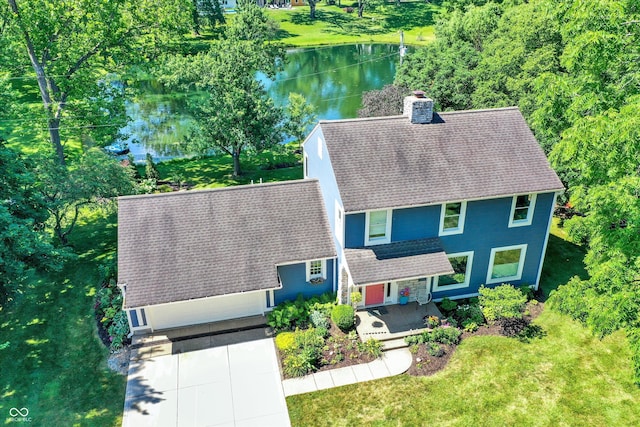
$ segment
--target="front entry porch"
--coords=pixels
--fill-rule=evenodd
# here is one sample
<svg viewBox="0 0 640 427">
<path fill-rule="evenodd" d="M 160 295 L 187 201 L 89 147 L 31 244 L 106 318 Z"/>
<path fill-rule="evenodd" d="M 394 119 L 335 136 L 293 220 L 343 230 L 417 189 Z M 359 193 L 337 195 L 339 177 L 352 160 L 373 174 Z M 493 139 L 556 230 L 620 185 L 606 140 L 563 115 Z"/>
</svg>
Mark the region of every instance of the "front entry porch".
<svg viewBox="0 0 640 427">
<path fill-rule="evenodd" d="M 427 316 L 437 316 L 443 318 L 442 314 L 432 301 L 427 304 L 421 305 L 416 302 L 405 305 L 389 305 L 359 309 L 356 313 L 356 328 L 360 338 L 364 341 L 370 338 L 373 338 L 384 341 L 401 339 L 407 336 L 416 335 L 426 330 L 423 319 Z"/>
</svg>

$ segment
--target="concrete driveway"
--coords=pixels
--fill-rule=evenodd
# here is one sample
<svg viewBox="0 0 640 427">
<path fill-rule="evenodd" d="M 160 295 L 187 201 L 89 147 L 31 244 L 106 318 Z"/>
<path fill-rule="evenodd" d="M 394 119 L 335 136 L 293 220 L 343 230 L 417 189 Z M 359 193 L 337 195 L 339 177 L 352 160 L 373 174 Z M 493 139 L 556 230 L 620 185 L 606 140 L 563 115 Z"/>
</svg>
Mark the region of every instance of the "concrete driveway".
<svg viewBox="0 0 640 427">
<path fill-rule="evenodd" d="M 273 340 L 269 338 L 172 355 L 165 355 L 130 362 L 123 421 L 123 426 L 172 426 L 256 426 L 271 427 L 290 426 L 288 414 Z"/>
</svg>

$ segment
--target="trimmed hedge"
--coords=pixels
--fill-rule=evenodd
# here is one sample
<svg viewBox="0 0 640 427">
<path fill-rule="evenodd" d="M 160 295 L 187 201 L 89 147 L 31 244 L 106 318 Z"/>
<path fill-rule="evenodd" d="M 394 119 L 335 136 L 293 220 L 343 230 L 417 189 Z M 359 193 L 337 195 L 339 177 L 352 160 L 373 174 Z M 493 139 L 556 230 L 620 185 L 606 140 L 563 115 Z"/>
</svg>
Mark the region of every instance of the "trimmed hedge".
<svg viewBox="0 0 640 427">
<path fill-rule="evenodd" d="M 354 327 L 354 319 L 355 313 L 353 307 L 349 305 L 337 305 L 332 309 L 331 316 L 332 321 L 342 330 L 347 331 Z"/>
</svg>

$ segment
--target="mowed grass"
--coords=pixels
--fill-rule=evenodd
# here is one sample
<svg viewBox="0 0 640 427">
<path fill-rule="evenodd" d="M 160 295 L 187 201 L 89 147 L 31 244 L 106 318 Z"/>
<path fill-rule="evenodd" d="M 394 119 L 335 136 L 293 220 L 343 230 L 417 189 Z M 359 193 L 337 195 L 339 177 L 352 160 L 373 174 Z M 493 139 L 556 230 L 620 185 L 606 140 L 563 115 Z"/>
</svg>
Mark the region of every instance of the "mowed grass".
<svg viewBox="0 0 640 427">
<path fill-rule="evenodd" d="M 241 154 L 241 165 L 242 175 L 238 177 L 233 177 L 233 158 L 229 155 L 219 155 L 207 157 L 187 159 L 177 159 L 156 164 L 161 180 L 176 181 L 178 177 L 183 181 L 196 188 L 211 188 L 254 183 L 290 180 L 303 178 L 303 170 L 301 162 L 301 155 L 293 153 L 298 147 L 298 143 L 290 143 L 277 150 L 267 150 L 258 154 Z M 144 176 L 144 166 L 139 166 L 140 173 Z"/>
<path fill-rule="evenodd" d="M 491 336 L 468 339 L 459 346 L 446 369 L 431 377 L 412 377 L 405 375 L 286 398 L 292 426 L 588 426 L 636 426 L 640 417 L 640 390 L 633 384 L 629 350 L 624 334 L 617 333 L 600 342 L 579 324 L 551 311 L 545 311 L 536 322 L 546 331 L 546 336 L 526 344 L 513 339 Z"/>
<path fill-rule="evenodd" d="M 115 426 L 121 424 L 126 378 L 107 369 L 108 351 L 99 340 L 96 330 L 93 307 L 99 278 L 97 266 L 114 253 L 116 242 L 116 215 L 86 214 L 71 238 L 71 242 L 80 257 L 68 263 L 61 273 L 35 276 L 7 309 L 0 311 L 0 423 L 8 421 L 10 408 L 27 408 L 32 422 L 28 425 L 57 426 Z"/>
<path fill-rule="evenodd" d="M 267 9 L 269 16 L 279 22 L 280 26 L 279 41 L 291 46 L 311 46 L 358 43 L 382 43 L 399 44 L 400 38 L 399 32 L 404 31 L 404 44 L 415 45 L 425 45 L 434 40 L 434 18 L 439 9 L 436 5 L 422 1 L 404 2 L 397 6 L 393 4 L 387 4 L 372 12 L 365 11 L 363 18 L 358 18 L 356 9 L 353 13 L 348 13 L 343 10 L 347 5 L 351 6 L 352 2 L 343 2 L 343 7 L 331 6 L 324 3 L 319 4 L 316 10 L 316 20 L 311 20 L 308 6 L 285 9 Z"/>
<path fill-rule="evenodd" d="M 413 377 L 405 375 L 302 395 L 287 397 L 292 426 L 605 426 L 637 426 L 640 419 L 640 389 L 633 382 L 630 347 L 623 332 L 618 332 L 600 341 L 580 324 L 567 317 L 546 309 L 535 322 L 543 331 L 542 336 L 526 343 L 510 338 L 494 336 L 476 337 L 463 341 L 444 370 L 431 377 Z M 563 230 L 554 226 L 546 256 L 542 286 L 546 294 L 573 275 L 587 276 L 582 263 L 584 252 L 582 248 L 564 240 Z"/>
</svg>

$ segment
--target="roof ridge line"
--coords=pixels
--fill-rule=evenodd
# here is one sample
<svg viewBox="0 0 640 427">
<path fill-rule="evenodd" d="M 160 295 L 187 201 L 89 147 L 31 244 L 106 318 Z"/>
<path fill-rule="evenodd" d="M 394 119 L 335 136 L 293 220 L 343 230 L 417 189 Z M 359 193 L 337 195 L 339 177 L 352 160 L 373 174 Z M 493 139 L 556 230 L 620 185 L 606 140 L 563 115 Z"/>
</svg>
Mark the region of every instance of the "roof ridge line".
<svg viewBox="0 0 640 427">
<path fill-rule="evenodd" d="M 197 193 L 205 193 L 231 191 L 236 191 L 245 190 L 258 187 L 270 187 L 301 184 L 307 182 L 317 182 L 318 178 L 305 178 L 301 179 L 270 182 L 248 184 L 236 185 L 221 187 L 197 189 L 186 191 L 176 191 L 164 193 L 139 194 L 133 195 L 119 196 L 117 200 L 128 200 L 146 198 L 175 197 Z"/>
</svg>

